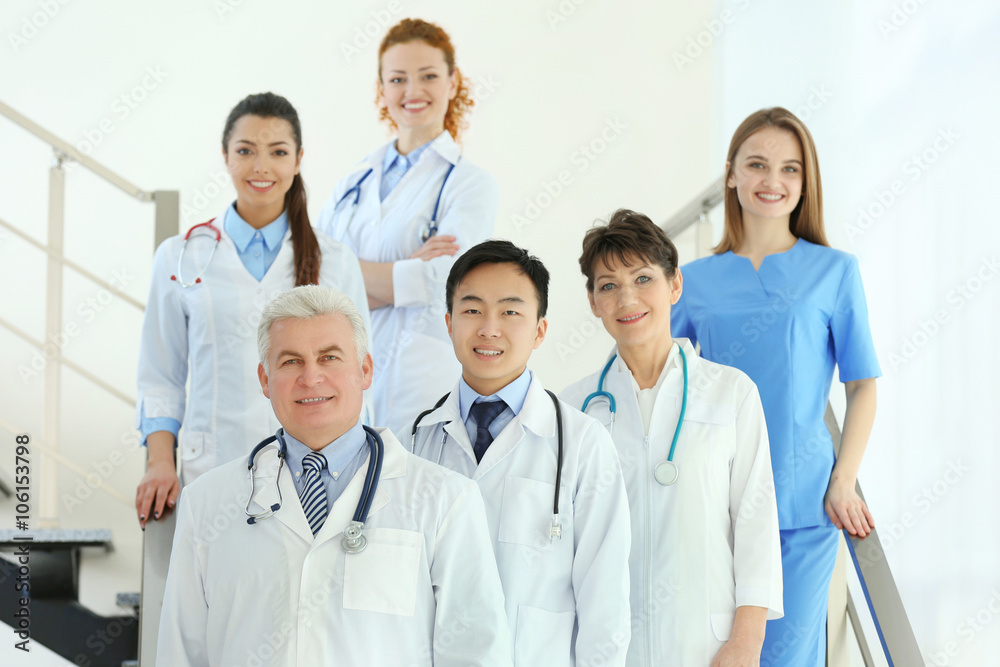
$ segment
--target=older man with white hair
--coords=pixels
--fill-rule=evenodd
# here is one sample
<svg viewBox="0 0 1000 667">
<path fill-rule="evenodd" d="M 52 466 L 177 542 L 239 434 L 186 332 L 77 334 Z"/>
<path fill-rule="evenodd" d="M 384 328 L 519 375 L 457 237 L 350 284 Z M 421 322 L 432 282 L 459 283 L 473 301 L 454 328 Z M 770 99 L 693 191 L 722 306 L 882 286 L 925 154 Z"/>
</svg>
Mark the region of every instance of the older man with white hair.
<svg viewBox="0 0 1000 667">
<path fill-rule="evenodd" d="M 474 481 L 407 453 L 388 429 L 370 429 L 361 424 L 362 392 L 371 384 L 373 371 L 363 319 L 351 301 L 341 293 L 317 286 L 301 286 L 279 296 L 265 309 L 258 330 L 259 380 L 283 428 L 252 454 L 207 472 L 182 492 L 161 621 L 157 662 L 170 667 L 256 665 L 510 665 L 510 636 L 482 498 Z"/>
</svg>

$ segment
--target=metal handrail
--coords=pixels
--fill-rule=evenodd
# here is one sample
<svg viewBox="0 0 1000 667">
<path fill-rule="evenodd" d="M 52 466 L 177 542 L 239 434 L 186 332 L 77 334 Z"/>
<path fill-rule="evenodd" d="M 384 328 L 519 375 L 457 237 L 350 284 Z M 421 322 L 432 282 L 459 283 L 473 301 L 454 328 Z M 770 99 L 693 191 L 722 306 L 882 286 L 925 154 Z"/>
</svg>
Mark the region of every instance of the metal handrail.
<svg viewBox="0 0 1000 667">
<path fill-rule="evenodd" d="M 0 114 L 8 118 L 29 132 L 52 146 L 63 158 L 75 161 L 137 200 L 147 202 L 155 200 L 154 193 L 145 191 L 78 150 L 70 144 L 31 120 L 0 100 Z"/>
<path fill-rule="evenodd" d="M 64 256 L 64 238 L 66 161 L 75 161 L 139 202 L 153 202 L 155 206 L 154 240 L 157 245 L 167 238 L 176 234 L 179 227 L 179 193 L 175 191 L 162 191 L 149 192 L 141 189 L 4 103 L 0 101 L 0 114 L 52 147 L 54 155 L 49 171 L 47 243 L 42 244 L 8 223 L 1 221 L 2 226 L 46 253 L 45 339 L 40 342 L 8 321 L 0 319 L 0 325 L 14 333 L 38 349 L 45 350 L 45 340 L 57 341 L 62 333 L 63 280 L 65 267 L 70 267 L 88 279 L 113 291 L 133 306 L 144 309 L 142 304 Z M 65 365 L 122 401 L 133 405 L 135 400 L 64 357 L 57 344 L 55 353 L 49 355 L 44 368 L 44 397 L 41 436 L 37 439 L 48 444 L 41 457 L 37 478 L 40 484 L 38 519 L 40 526 L 58 525 L 59 466 L 69 467 L 67 459 L 59 455 L 61 420 L 61 368 Z"/>
<path fill-rule="evenodd" d="M 133 506 L 134 502 L 111 486 L 103 477 L 85 469 L 79 466 L 72 461 L 62 456 L 48 444 L 36 438 L 32 438 L 32 447 L 38 451 L 53 457 L 62 465 L 73 472 L 81 479 L 89 481 L 93 479 L 98 480 L 95 489 L 99 489 L 113 497 L 127 506 Z M 0 420 L 0 427 L 13 435 L 22 434 L 24 431 L 15 427 L 4 420 Z M 6 478 L 6 473 L 0 470 L 0 479 Z"/>
<path fill-rule="evenodd" d="M 668 237 L 673 238 L 701 219 L 708 212 L 723 202 L 725 191 L 725 176 L 720 176 L 673 216 L 661 225 Z"/>
<path fill-rule="evenodd" d="M 137 403 L 136 398 L 128 395 L 115 388 L 76 363 L 62 355 L 61 351 L 57 351 L 51 358 L 73 370 L 91 382 L 132 407 Z M 44 350 L 46 343 L 40 341 L 4 318 L 0 316 L 0 326 L 6 329 L 39 350 Z"/>
<path fill-rule="evenodd" d="M 96 284 L 115 293 L 124 301 L 144 312 L 145 305 L 108 282 L 100 278 L 75 262 L 66 258 L 53 250 L 48 246 L 38 241 L 11 224 L 0 218 L 0 227 L 7 229 L 26 242 L 41 250 L 60 262 Z"/>
</svg>

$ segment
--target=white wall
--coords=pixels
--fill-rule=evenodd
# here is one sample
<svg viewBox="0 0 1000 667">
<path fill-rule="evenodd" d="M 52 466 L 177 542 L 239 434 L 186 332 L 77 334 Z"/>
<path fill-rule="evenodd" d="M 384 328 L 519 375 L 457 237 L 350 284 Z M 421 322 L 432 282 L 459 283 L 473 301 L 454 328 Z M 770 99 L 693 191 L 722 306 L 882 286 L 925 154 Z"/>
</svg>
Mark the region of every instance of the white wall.
<svg viewBox="0 0 1000 667">
<path fill-rule="evenodd" d="M 717 1 L 716 12 L 730 11 L 735 17 L 715 46 L 713 153 L 721 164 L 733 130 L 750 111 L 779 103 L 802 114 L 817 142 L 822 170 L 827 230 L 832 244 L 859 256 L 881 368 L 877 419 L 860 477 L 906 608 L 929 665 L 995 665 L 1000 644 L 1000 527 L 995 517 L 1000 501 L 995 484 L 1000 468 L 997 413 L 999 356 L 996 349 L 1000 320 L 1000 229 L 988 194 L 995 191 L 1000 59 L 1000 11 L 989 2 L 939 3 L 897 0 L 890 2 L 835 3 L 820 7 L 813 3 Z M 842 406 L 842 390 L 833 392 Z"/>
<path fill-rule="evenodd" d="M 219 137 L 228 110 L 246 94 L 269 89 L 289 97 L 302 116 L 305 152 L 303 169 L 314 217 L 336 181 L 354 163 L 389 137 L 376 120 L 374 97 L 377 43 L 387 23 L 412 15 L 440 22 L 452 34 L 461 68 L 476 84 L 477 105 L 464 145 L 467 157 L 495 175 L 502 190 L 496 233 L 534 250 L 553 271 L 549 337 L 532 362 L 545 382 L 557 390 L 600 361 L 610 343 L 586 305 L 576 260 L 584 229 L 619 206 L 630 206 L 662 221 L 713 178 L 717 162 L 706 152 L 711 130 L 711 56 L 707 54 L 679 72 L 670 56 L 712 11 L 711 2 L 632 4 L 628 11 L 599 0 L 474 4 L 462 2 L 266 3 L 249 0 L 179 1 L 161 5 L 120 1 L 52 3 L 47 20 L 41 13 L 51 0 L 6 1 L 0 21 L 0 99 L 143 188 L 181 190 L 183 228 L 217 215 L 234 195 L 230 184 L 219 193 L 215 178 L 225 183 Z M 112 527 L 117 551 L 108 556 L 87 553 L 82 586 L 82 602 L 104 613 L 113 613 L 113 593 L 138 589 L 140 536 L 131 503 L 145 457 L 136 447 L 131 408 L 64 371 L 62 456 L 106 485 L 94 492 L 74 471 L 63 468 L 59 520 L 64 527 Z M 66 254 L 101 277 L 125 273 L 125 292 L 145 301 L 152 254 L 152 207 L 130 201 L 83 169 L 72 169 L 67 190 Z M 64 355 L 133 396 L 140 312 L 67 271 L 63 320 L 80 328 L 63 346 Z M 46 180 L 51 151 L 11 123 L 0 120 L 0 216 L 42 241 L 46 236 Z M 0 274 L 6 287 L 0 294 L 0 313 L 38 339 L 44 337 L 44 255 L 8 233 L 0 233 Z M 42 376 L 22 378 L 17 369 L 31 367 L 32 347 L 0 329 L 3 382 L 0 386 L 0 418 L 39 438 L 42 419 Z M 567 170 L 573 181 L 547 203 L 546 186 Z M 0 524 L 11 525 L 11 504 L 0 504 Z M 529 199 L 544 209 L 526 225 L 513 216 L 532 217 Z M 591 162 L 578 151 L 590 142 L 599 154 Z M 24 22 L 45 23 L 32 33 Z M 1 467 L 11 471 L 13 460 L 0 460 Z M 364 43 L 366 29 L 377 37 Z"/>
</svg>

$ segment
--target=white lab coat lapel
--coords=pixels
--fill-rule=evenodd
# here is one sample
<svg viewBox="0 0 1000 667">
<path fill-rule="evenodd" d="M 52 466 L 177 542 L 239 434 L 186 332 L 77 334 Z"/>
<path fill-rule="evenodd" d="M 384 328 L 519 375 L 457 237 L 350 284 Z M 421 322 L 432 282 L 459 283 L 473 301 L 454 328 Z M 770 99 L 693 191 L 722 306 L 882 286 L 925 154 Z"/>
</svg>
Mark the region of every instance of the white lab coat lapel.
<svg viewBox="0 0 1000 667">
<path fill-rule="evenodd" d="M 348 524 L 352 521 L 360 499 L 371 458 L 370 454 L 364 465 L 360 468 L 336 502 L 331 507 L 326 521 L 316 536 L 317 545 L 334 538 L 339 538 Z M 401 477 L 406 473 L 405 450 L 387 428 L 377 429 L 383 438 L 384 448 L 384 457 L 380 477 L 377 481 L 375 493 L 368 515 L 369 520 L 390 502 L 391 498 L 381 483 L 381 481 Z"/>
<path fill-rule="evenodd" d="M 254 483 L 256 492 L 250 504 L 250 511 L 255 514 L 267 511 L 279 501 L 278 489 L 281 495 L 280 508 L 271 518 L 279 521 L 307 542 L 312 542 L 314 538 L 301 506 L 301 504 L 287 465 L 281 467 L 276 485 L 275 478 L 279 469 L 279 459 L 277 455 L 277 447 L 270 447 L 259 454 Z"/>
<path fill-rule="evenodd" d="M 495 439 L 488 449 L 478 467 L 474 480 L 487 474 L 516 448 L 525 439 L 526 429 L 541 438 L 549 438 L 556 434 L 555 423 L 555 411 L 551 399 L 535 376 L 532 377 L 522 409 Z"/>
<path fill-rule="evenodd" d="M 425 416 L 420 422 L 420 428 L 430 427 L 436 424 L 443 428 L 447 436 L 447 441 L 443 444 L 447 448 L 460 448 L 471 461 L 474 468 L 476 464 L 473 445 L 470 441 L 466 428 L 461 416 L 459 397 L 460 385 L 460 380 L 451 390 L 445 402 L 437 409 Z M 429 454 L 426 458 L 434 460 Z M 442 456 L 442 461 L 447 457 Z"/>
</svg>

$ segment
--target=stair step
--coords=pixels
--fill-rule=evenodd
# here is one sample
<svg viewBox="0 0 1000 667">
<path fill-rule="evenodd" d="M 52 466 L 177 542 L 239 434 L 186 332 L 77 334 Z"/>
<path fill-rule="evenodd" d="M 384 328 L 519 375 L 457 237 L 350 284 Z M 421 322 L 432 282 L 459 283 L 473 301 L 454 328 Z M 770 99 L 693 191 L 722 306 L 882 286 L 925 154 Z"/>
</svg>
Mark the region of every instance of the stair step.
<svg viewBox="0 0 1000 667">
<path fill-rule="evenodd" d="M 76 549 L 83 547 L 101 547 L 109 552 L 113 550 L 112 539 L 112 531 L 108 529 L 38 529 L 23 531 L 3 528 L 0 532 L 0 550 L 7 550 L 17 548 L 29 541 L 32 551 L 64 551 Z"/>
<path fill-rule="evenodd" d="M 141 598 L 141 594 L 138 592 L 119 592 L 116 596 L 116 605 L 120 607 L 131 608 L 137 608 L 140 606 Z"/>
</svg>

